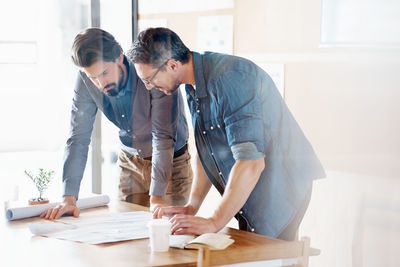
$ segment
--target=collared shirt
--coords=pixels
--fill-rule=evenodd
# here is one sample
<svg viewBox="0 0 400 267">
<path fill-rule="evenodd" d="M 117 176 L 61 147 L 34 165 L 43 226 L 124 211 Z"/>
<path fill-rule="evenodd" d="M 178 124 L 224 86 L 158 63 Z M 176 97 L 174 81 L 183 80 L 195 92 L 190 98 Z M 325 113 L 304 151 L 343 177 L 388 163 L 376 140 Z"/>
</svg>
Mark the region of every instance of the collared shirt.
<svg viewBox="0 0 400 267">
<path fill-rule="evenodd" d="M 203 54 L 193 53 L 193 59 L 196 91 L 190 85 L 186 85 L 189 108 L 192 116 L 196 145 L 202 164 L 210 180 L 222 194 L 228 181 L 230 171 L 237 160 L 252 160 L 264 158 L 265 166 L 257 184 L 244 205 L 237 215 L 247 222 L 247 230 L 274 237 L 278 235 L 291 220 L 307 194 L 313 180 L 324 177 L 325 173 L 311 146 L 287 107 L 269 75 L 255 64 L 243 58 L 216 53 L 207 52 Z"/>
<path fill-rule="evenodd" d="M 128 78 L 127 83 L 117 96 L 110 97 L 101 92 L 84 72 L 80 72 L 77 78 L 72 105 L 70 135 L 67 141 L 64 158 L 63 179 L 64 190 L 63 195 L 72 195 L 78 198 L 80 185 L 87 160 L 88 148 L 97 110 L 100 109 L 107 118 L 119 128 L 119 138 L 124 147 L 131 148 L 130 152 L 135 152 L 142 158 L 152 156 L 152 180 L 149 194 L 161 196 L 165 194 L 169 178 L 172 172 L 173 154 L 185 145 L 188 139 L 188 130 L 185 116 L 183 99 L 179 90 L 168 96 L 155 89 L 148 91 L 136 73 L 134 65 L 125 58 L 123 63 L 127 66 Z"/>
</svg>

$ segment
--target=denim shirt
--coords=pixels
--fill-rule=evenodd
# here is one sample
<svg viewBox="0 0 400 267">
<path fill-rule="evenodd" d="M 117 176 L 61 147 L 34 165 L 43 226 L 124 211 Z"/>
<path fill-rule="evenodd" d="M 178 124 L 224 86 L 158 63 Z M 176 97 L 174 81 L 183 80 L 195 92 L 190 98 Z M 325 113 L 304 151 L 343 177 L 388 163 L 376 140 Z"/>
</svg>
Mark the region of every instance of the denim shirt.
<svg viewBox="0 0 400 267">
<path fill-rule="evenodd" d="M 265 166 L 257 184 L 244 205 L 235 217 L 246 224 L 245 230 L 256 232 L 260 234 L 277 237 L 292 219 L 309 190 L 313 180 L 324 177 L 325 173 L 313 149 L 287 107 L 269 75 L 252 62 L 242 58 L 216 53 L 206 52 L 202 55 L 193 51 L 193 59 L 196 89 L 186 84 L 188 105 L 191 112 L 197 150 L 201 161 L 208 177 L 222 195 L 229 178 L 230 171 L 237 160 L 252 160 L 264 158 Z"/>
<path fill-rule="evenodd" d="M 88 148 L 97 110 L 100 109 L 109 120 L 119 128 L 119 138 L 124 147 L 132 148 L 142 158 L 152 156 L 152 179 L 150 187 L 150 194 L 161 196 L 165 194 L 172 171 L 173 154 L 185 145 L 188 139 L 188 130 L 184 110 L 183 99 L 179 90 L 168 96 L 155 89 L 148 91 L 137 75 L 133 64 L 124 57 L 124 63 L 127 67 L 128 75 L 127 85 L 116 96 L 110 97 L 101 92 L 84 72 L 79 72 L 74 91 L 71 116 L 70 136 L 67 141 L 64 157 L 63 177 L 64 195 L 72 195 L 78 198 L 80 185 L 87 160 Z"/>
</svg>

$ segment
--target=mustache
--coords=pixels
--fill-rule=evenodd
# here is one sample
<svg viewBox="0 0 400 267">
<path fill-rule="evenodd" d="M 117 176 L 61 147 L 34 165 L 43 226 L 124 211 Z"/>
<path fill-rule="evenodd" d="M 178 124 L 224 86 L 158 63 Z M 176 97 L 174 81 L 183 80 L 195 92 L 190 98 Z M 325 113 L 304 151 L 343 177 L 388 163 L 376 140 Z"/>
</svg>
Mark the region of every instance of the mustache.
<svg viewBox="0 0 400 267">
<path fill-rule="evenodd" d="M 117 91 L 114 87 L 114 89 L 109 89 L 108 91 L 104 91 L 104 93 L 108 96 L 117 96 L 118 94 L 118 89 Z"/>
<path fill-rule="evenodd" d="M 116 86 L 116 83 L 109 83 L 111 84 L 107 84 L 104 88 L 104 90 L 108 90 L 111 89 L 116 88 L 117 84 Z"/>
<path fill-rule="evenodd" d="M 117 84 L 115 83 L 111 83 L 109 84 L 108 84 L 104 87 L 103 92 L 108 96 L 114 96 L 118 95 Z"/>
</svg>

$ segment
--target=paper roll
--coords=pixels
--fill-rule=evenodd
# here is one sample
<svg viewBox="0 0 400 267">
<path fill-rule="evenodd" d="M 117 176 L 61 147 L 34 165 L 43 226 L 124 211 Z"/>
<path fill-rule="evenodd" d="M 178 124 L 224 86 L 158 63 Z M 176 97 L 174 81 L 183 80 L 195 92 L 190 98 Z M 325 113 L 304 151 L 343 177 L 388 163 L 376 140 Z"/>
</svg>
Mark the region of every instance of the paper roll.
<svg viewBox="0 0 400 267">
<path fill-rule="evenodd" d="M 7 220 L 16 220 L 21 219 L 38 216 L 45 211 L 50 208 L 52 208 L 62 203 L 56 202 L 54 203 L 42 204 L 23 207 L 10 208 L 6 208 L 5 213 L 6 211 L 6 216 Z M 108 195 L 101 195 L 79 199 L 76 204 L 79 209 L 84 209 L 102 206 L 109 203 L 110 199 Z"/>
</svg>

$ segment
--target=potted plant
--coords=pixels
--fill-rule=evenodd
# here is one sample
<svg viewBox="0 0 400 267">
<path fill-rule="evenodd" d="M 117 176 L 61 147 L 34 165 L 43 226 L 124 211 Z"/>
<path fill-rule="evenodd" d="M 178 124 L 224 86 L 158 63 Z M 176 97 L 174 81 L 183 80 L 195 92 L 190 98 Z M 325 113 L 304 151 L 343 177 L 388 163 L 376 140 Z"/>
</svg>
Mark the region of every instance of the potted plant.
<svg viewBox="0 0 400 267">
<path fill-rule="evenodd" d="M 54 172 L 53 170 L 48 171 L 44 171 L 43 168 L 39 168 L 39 174 L 37 175 L 33 175 L 29 172 L 25 170 L 24 172 L 32 181 L 36 187 L 39 193 L 39 197 L 30 199 L 29 201 L 29 205 L 32 205 L 49 203 L 49 200 L 42 197 L 42 196 L 44 192 L 47 188 L 50 181 L 52 180 Z"/>
</svg>

